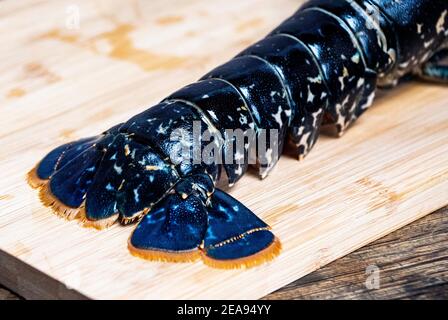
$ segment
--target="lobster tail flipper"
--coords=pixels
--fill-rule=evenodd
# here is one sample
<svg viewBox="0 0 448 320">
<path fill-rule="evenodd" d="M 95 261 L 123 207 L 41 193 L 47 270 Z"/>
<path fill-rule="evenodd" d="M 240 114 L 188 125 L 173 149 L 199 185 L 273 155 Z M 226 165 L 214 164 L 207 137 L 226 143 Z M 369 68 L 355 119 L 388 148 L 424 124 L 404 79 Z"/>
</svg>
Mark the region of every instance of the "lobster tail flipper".
<svg viewBox="0 0 448 320">
<path fill-rule="evenodd" d="M 196 195 L 191 195 L 184 199 L 179 193 L 174 193 L 168 195 L 157 204 L 140 222 L 129 239 L 128 246 L 131 253 L 138 257 L 150 260 L 170 262 L 189 262 L 197 260 L 200 256 L 198 248 L 201 244 L 203 238 L 207 227 L 207 212 L 200 198 Z"/>
<path fill-rule="evenodd" d="M 34 188 L 40 188 L 39 195 L 42 202 L 47 206 L 51 207 L 56 214 L 70 220 L 78 218 L 81 204 L 83 203 L 85 194 L 90 186 L 98 165 L 102 157 L 102 153 L 96 145 L 104 138 L 104 134 L 93 137 L 82 139 L 62 145 L 56 148 L 44 157 L 37 166 L 28 173 L 27 179 L 29 184 Z"/>
<path fill-rule="evenodd" d="M 83 226 L 103 229 L 110 226 L 120 218 L 122 223 L 126 224 L 138 219 L 152 207 L 178 180 L 178 175 L 175 169 L 148 146 L 133 140 L 130 135 L 120 131 L 121 124 L 96 137 L 76 141 L 57 148 L 52 151 L 41 161 L 39 165 L 28 174 L 28 180 L 31 185 L 40 189 L 40 197 L 42 202 L 53 209 L 58 215 L 71 220 L 78 218 Z"/>
<path fill-rule="evenodd" d="M 204 239 L 203 257 L 204 263 L 215 268 L 230 269 L 252 267 L 270 261 L 280 253 L 281 245 L 279 241 L 272 233 L 269 226 L 260 219 L 244 205 L 229 195 L 217 189 L 212 196 L 208 210 L 208 225 L 207 232 Z"/>
<path fill-rule="evenodd" d="M 77 157 L 97 142 L 101 136 L 92 137 L 83 139 L 62 145 L 56 148 L 49 153 L 41 160 L 39 164 L 28 173 L 27 179 L 30 185 L 34 188 L 38 188 L 44 185 L 51 176 L 58 170 L 65 166 L 69 162 Z"/>
<path fill-rule="evenodd" d="M 80 207 L 84 201 L 86 192 L 91 185 L 99 162 L 102 156 L 102 152 L 97 150 L 95 146 L 91 146 L 77 157 L 70 161 L 52 174 L 46 182 L 42 184 L 39 195 L 42 202 L 46 205 L 52 207 L 57 214 L 70 220 L 74 219 L 78 216 Z"/>
<path fill-rule="evenodd" d="M 170 194 L 155 205 L 152 209 L 141 221 L 129 239 L 128 247 L 133 255 L 149 260 L 175 262 L 190 262 L 202 258 L 205 264 L 216 268 L 231 269 L 255 266 L 270 260 L 278 255 L 281 246 L 277 238 L 269 231 L 269 227 L 248 209 L 235 199 L 220 190 L 213 190 L 212 185 L 207 183 L 204 175 L 198 175 L 184 179 L 176 185 L 175 192 Z"/>
<path fill-rule="evenodd" d="M 97 174 L 94 179 L 91 186 L 86 194 L 84 206 L 81 210 L 80 220 L 83 226 L 88 227 L 92 227 L 98 229 L 103 229 L 113 224 L 118 218 L 116 195 L 117 190 L 123 182 L 122 171 L 126 161 L 124 154 L 123 147 L 126 142 L 126 137 L 118 133 L 108 145 L 101 162 L 98 167 Z"/>
</svg>

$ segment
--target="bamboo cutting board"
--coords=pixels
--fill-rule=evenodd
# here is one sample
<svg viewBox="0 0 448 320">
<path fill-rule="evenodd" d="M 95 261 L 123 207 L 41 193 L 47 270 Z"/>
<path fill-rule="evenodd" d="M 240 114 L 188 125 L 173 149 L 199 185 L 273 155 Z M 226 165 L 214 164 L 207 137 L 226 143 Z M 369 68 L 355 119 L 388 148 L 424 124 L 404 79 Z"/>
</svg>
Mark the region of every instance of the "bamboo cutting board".
<svg viewBox="0 0 448 320">
<path fill-rule="evenodd" d="M 271 175 L 262 182 L 250 173 L 230 192 L 270 224 L 283 244 L 283 252 L 273 262 L 254 269 L 225 271 L 208 268 L 200 262 L 192 264 L 168 264 L 147 262 L 133 257 L 127 251 L 127 239 L 133 227 L 115 226 L 105 231 L 95 231 L 61 220 L 40 204 L 36 192 L 25 183 L 25 174 L 47 152 L 61 143 L 97 133 L 143 110 L 177 88 L 195 80 L 208 70 L 232 57 L 249 44 L 260 38 L 297 9 L 301 1 L 289 0 L 206 1 L 202 0 L 100 1 L 8 1 L 0 2 L 0 147 L 0 282 L 26 297 L 54 298 L 83 297 L 102 299 L 109 298 L 209 298 L 259 298 L 348 253 L 447 204 L 448 200 L 448 97 L 446 88 L 420 83 L 407 84 L 384 94 L 343 138 L 322 137 L 309 157 L 301 163 L 285 155 Z"/>
</svg>

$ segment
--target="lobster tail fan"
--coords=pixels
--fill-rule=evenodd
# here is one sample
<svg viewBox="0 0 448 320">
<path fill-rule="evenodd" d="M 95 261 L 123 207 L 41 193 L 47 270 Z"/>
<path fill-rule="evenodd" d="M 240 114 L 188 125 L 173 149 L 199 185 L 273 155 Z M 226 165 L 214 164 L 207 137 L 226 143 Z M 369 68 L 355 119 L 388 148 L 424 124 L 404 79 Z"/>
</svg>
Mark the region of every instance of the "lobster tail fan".
<svg viewBox="0 0 448 320">
<path fill-rule="evenodd" d="M 55 149 L 42 159 L 40 163 L 28 174 L 28 181 L 30 185 L 36 188 L 40 188 L 39 196 L 41 200 L 45 205 L 50 207 L 60 216 L 71 220 L 77 218 L 80 211 L 80 207 L 84 201 L 86 193 L 93 181 L 98 165 L 101 161 L 103 153 L 96 145 L 100 141 L 103 136 L 97 136 L 91 138 L 83 139 L 63 145 Z"/>
<path fill-rule="evenodd" d="M 44 204 L 53 208 L 56 213 L 71 220 L 77 217 L 79 212 L 79 208 L 84 201 L 86 193 L 92 183 L 98 165 L 103 154 L 93 146 L 92 146 L 53 174 L 50 179 L 42 188 L 40 192 L 40 198 Z"/>
<path fill-rule="evenodd" d="M 125 161 L 123 151 L 119 150 L 119 146 L 123 146 L 124 137 L 118 135 L 108 147 L 97 170 L 97 173 L 85 197 L 84 207 L 81 209 L 80 220 L 82 225 L 86 227 L 91 227 L 97 229 L 103 229 L 113 224 L 118 218 L 116 198 L 116 190 L 118 190 L 123 180 L 120 173 L 123 169 Z"/>
<path fill-rule="evenodd" d="M 203 252 L 203 259 L 204 263 L 212 267 L 225 269 L 246 268 L 256 266 L 269 261 L 276 257 L 281 252 L 281 245 L 279 241 L 269 229 L 271 228 L 241 203 L 229 195 L 217 189 L 212 196 L 208 210 L 208 228 L 204 239 Z"/>
<path fill-rule="evenodd" d="M 241 237 L 233 238 L 229 239 L 229 242 L 222 246 L 215 246 L 207 248 L 206 253 L 203 258 L 205 264 L 212 267 L 222 269 L 230 269 L 251 268 L 268 262 L 278 256 L 281 250 L 281 243 L 271 232 L 267 230 L 256 230 L 256 232 L 248 233 L 241 235 Z"/>
<path fill-rule="evenodd" d="M 41 186 L 45 185 L 50 176 L 55 172 L 59 160 L 63 155 L 65 151 L 70 148 L 71 143 L 63 145 L 56 148 L 49 153 L 42 159 L 38 165 L 33 168 L 29 173 L 28 171 L 27 180 L 31 187 L 36 188 L 43 187 Z"/>
<path fill-rule="evenodd" d="M 101 136 L 92 137 L 83 139 L 62 145 L 54 149 L 43 158 L 38 165 L 29 172 L 27 177 L 28 183 L 34 188 L 42 187 L 46 182 L 56 171 L 64 166 L 69 162 L 91 147 L 99 140 Z"/>
<path fill-rule="evenodd" d="M 278 240 L 269 230 L 269 226 L 239 202 L 222 191 L 214 189 L 211 179 L 206 175 L 195 175 L 181 180 L 175 187 L 172 192 L 156 204 L 149 213 L 145 215 L 129 239 L 128 246 L 133 255 L 150 260 L 172 262 L 190 262 L 201 258 L 205 264 L 217 268 L 230 269 L 250 267 L 255 266 L 270 260 L 279 254 L 281 246 Z"/>
<path fill-rule="evenodd" d="M 138 225 L 129 239 L 128 246 L 131 253 L 135 256 L 149 260 L 171 262 L 191 262 L 200 258 L 200 252 L 198 249 L 202 242 L 207 226 L 207 211 L 201 199 L 198 195 L 192 194 L 185 199 L 179 193 L 171 193 L 155 205 L 149 214 L 145 215 Z"/>
</svg>

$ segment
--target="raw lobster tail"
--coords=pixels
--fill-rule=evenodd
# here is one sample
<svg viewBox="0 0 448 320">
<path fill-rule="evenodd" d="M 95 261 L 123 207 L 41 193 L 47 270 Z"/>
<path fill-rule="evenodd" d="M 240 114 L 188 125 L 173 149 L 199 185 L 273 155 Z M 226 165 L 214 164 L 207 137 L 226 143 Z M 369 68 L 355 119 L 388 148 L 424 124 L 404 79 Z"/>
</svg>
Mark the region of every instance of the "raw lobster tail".
<svg viewBox="0 0 448 320">
<path fill-rule="evenodd" d="M 400 1 L 378 0 L 313 0 L 307 2 L 293 15 L 262 40 L 246 49 L 230 61 L 214 69 L 198 81 L 175 92 L 155 106 L 98 136 L 69 143 L 51 151 L 29 175 L 30 185 L 40 188 L 41 200 L 66 219 L 79 219 L 83 225 L 100 229 L 119 221 L 124 224 L 140 221 L 129 240 L 129 249 L 134 255 L 153 260 L 172 261 L 191 261 L 201 259 L 210 266 L 226 268 L 252 266 L 270 259 L 280 252 L 280 244 L 267 225 L 241 203 L 215 187 L 219 185 L 233 186 L 251 166 L 256 167 L 261 178 L 267 176 L 278 160 L 285 145 L 289 142 L 299 159 L 304 158 L 315 144 L 322 125 L 334 127 L 339 137 L 372 103 L 377 86 L 393 86 L 406 74 L 415 74 L 425 79 L 447 83 L 448 73 L 444 60 L 448 54 L 448 2 L 444 0 L 420 0 Z"/>
</svg>

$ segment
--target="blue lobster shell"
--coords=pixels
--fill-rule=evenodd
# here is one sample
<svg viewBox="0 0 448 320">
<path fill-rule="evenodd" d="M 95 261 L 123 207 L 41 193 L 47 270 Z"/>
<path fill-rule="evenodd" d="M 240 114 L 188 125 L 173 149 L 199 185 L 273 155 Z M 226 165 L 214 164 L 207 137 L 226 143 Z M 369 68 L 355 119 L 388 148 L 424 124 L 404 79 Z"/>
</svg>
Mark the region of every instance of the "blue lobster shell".
<svg viewBox="0 0 448 320">
<path fill-rule="evenodd" d="M 83 225 L 101 229 L 119 221 L 125 224 L 140 221 L 129 239 L 129 248 L 132 254 L 148 259 L 167 261 L 192 261 L 199 259 L 214 267 L 231 268 L 253 266 L 269 260 L 280 252 L 280 243 L 267 225 L 241 203 L 216 187 L 234 185 L 252 165 L 258 169 L 260 177 L 265 177 L 276 163 L 286 143 L 291 143 L 300 160 L 311 150 L 317 139 L 321 125 L 333 126 L 340 136 L 371 105 L 377 88 L 393 86 L 404 76 L 411 74 L 430 80 L 448 83 L 448 69 L 442 62 L 448 55 L 448 0 L 311 0 L 262 40 L 246 49 L 230 61 L 216 68 L 196 82 L 181 89 L 145 111 L 97 136 L 69 143 L 52 150 L 29 174 L 29 184 L 39 188 L 42 201 L 67 219 L 80 219 Z M 173 139 L 173 132 L 195 133 L 202 137 L 207 134 L 210 140 Z M 243 136 L 242 144 L 233 134 L 237 129 Z M 214 161 L 201 160 L 204 153 L 212 155 Z M 184 158 L 186 149 L 189 158 L 201 161 L 176 161 Z M 235 148 L 240 143 L 244 148 Z"/>
</svg>

